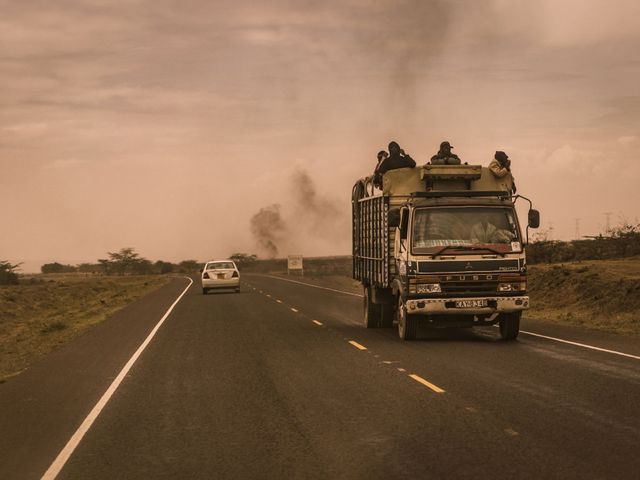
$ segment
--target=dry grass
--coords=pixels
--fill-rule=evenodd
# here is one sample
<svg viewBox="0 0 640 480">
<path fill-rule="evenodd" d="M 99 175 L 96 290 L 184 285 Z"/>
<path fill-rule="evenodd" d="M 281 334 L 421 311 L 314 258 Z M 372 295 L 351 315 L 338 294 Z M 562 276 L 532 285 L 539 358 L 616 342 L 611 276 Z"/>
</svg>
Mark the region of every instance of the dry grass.
<svg viewBox="0 0 640 480">
<path fill-rule="evenodd" d="M 158 276 L 106 277 L 86 276 L 78 274 L 62 274 L 58 275 L 39 275 L 28 278 L 23 278 L 20 285 L 0 287 L 0 382 L 9 377 L 17 374 L 38 358 L 71 339 L 90 326 L 102 321 L 119 309 L 168 282 L 169 278 Z"/>
<path fill-rule="evenodd" d="M 622 260 L 597 260 L 549 265 L 537 265 L 530 267 L 529 280 L 529 288 L 533 308 L 527 312 L 527 316 L 538 318 L 553 322 L 584 326 L 590 328 L 626 334 L 640 334 L 640 259 L 636 257 Z"/>
</svg>

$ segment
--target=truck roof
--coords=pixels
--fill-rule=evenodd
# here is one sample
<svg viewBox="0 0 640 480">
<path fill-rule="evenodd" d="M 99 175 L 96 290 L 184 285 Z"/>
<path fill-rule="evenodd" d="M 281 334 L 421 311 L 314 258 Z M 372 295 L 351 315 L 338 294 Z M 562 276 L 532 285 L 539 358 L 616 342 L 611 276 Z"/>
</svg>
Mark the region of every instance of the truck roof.
<svg viewBox="0 0 640 480">
<path fill-rule="evenodd" d="M 417 192 L 455 192 L 466 191 L 477 192 L 476 195 L 486 191 L 488 196 L 496 196 L 496 192 L 511 192 L 514 180 L 509 172 L 505 177 L 498 178 L 486 167 L 479 165 L 426 165 L 421 167 L 396 169 L 386 172 L 383 177 L 383 194 L 393 196 L 405 196 Z"/>
</svg>

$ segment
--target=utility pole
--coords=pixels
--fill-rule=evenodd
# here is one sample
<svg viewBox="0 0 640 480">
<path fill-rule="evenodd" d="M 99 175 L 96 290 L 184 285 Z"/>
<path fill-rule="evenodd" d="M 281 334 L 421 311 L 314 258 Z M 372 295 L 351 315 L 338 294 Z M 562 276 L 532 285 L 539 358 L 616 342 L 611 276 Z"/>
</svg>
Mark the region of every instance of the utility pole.
<svg viewBox="0 0 640 480">
<path fill-rule="evenodd" d="M 553 222 L 549 223 L 548 234 L 548 240 L 553 240 L 554 224 L 555 223 L 551 223 Z"/>
<path fill-rule="evenodd" d="M 581 219 L 579 218 L 575 218 L 575 238 L 577 241 L 580 237 L 580 223 Z"/>
<path fill-rule="evenodd" d="M 610 212 L 605 212 L 604 214 L 606 218 L 605 230 L 605 234 L 609 234 L 610 230 L 610 218 L 612 213 Z"/>
</svg>

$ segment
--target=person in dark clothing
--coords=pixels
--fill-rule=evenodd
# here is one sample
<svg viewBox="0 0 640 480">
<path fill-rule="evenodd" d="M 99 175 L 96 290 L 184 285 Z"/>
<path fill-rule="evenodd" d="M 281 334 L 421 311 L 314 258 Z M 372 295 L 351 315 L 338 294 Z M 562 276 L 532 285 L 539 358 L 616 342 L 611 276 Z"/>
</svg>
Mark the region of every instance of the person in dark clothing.
<svg viewBox="0 0 640 480">
<path fill-rule="evenodd" d="M 377 172 L 381 175 L 390 170 L 402 168 L 411 168 L 416 166 L 416 162 L 402 150 L 397 142 L 393 141 L 390 142 L 388 147 L 389 151 L 389 156 L 382 161 L 377 168 Z"/>
<path fill-rule="evenodd" d="M 432 156 L 431 160 L 431 164 L 436 165 L 459 165 L 461 162 L 459 157 L 455 154 L 451 152 L 453 148 L 448 141 L 443 141 L 440 145 L 440 149 L 436 155 Z"/>
<path fill-rule="evenodd" d="M 374 171 L 373 180 L 373 186 L 382 189 L 382 176 L 379 171 L 379 168 L 382 162 L 389 156 L 387 152 L 383 150 L 378 152 L 377 157 L 378 161 Z"/>
</svg>

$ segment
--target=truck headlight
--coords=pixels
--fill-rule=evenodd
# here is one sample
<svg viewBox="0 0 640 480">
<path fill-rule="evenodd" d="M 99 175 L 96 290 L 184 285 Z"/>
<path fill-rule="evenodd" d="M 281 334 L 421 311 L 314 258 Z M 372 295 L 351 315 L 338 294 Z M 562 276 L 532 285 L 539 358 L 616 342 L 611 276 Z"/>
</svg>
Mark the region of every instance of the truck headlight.
<svg viewBox="0 0 640 480">
<path fill-rule="evenodd" d="M 427 283 L 425 284 L 418 284 L 417 287 L 417 293 L 441 293 L 441 285 L 438 283 Z"/>
<path fill-rule="evenodd" d="M 512 292 L 526 291 L 526 282 L 518 282 L 516 283 L 500 283 L 498 286 L 498 292 Z"/>
</svg>

